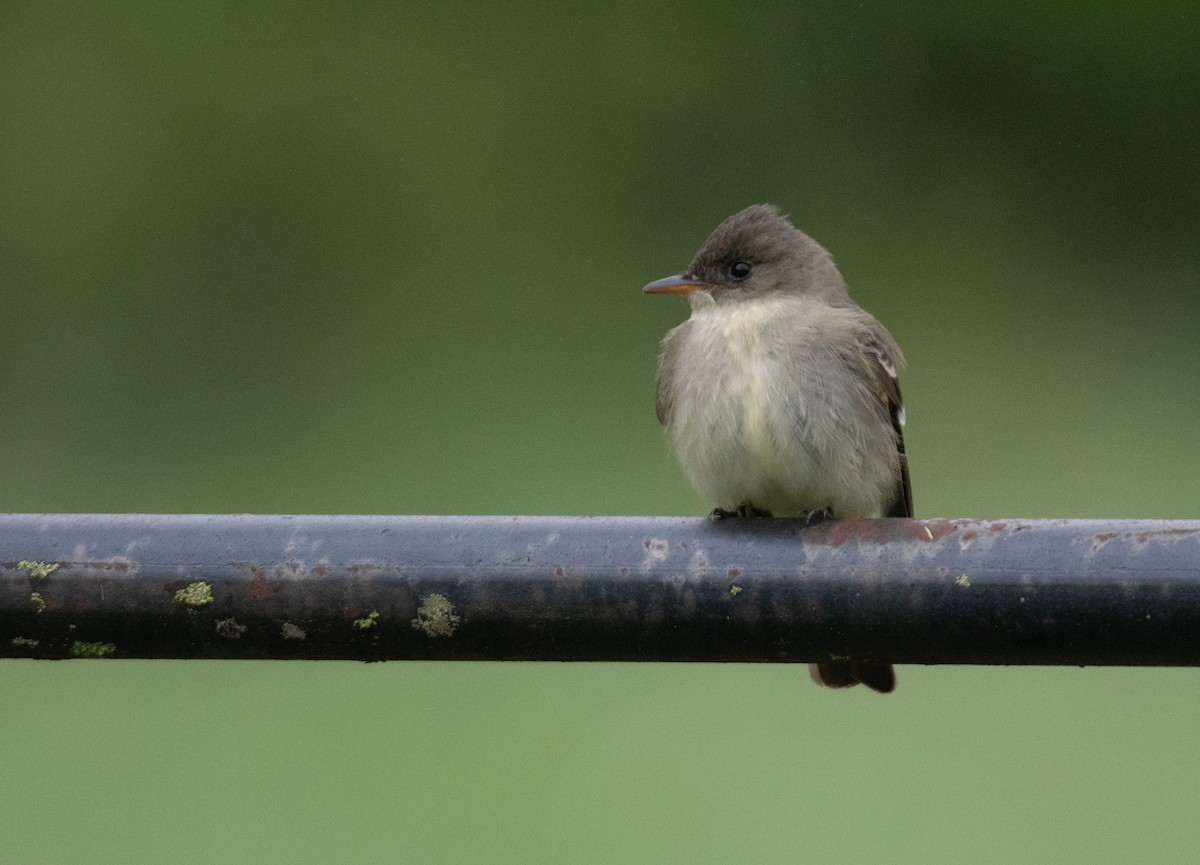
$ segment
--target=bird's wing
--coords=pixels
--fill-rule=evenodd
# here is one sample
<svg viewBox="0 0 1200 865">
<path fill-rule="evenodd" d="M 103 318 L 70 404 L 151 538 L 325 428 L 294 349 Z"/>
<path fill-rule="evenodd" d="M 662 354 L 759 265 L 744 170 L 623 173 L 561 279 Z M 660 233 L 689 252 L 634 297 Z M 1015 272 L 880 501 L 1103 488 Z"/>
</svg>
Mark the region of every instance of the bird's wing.
<svg viewBox="0 0 1200 865">
<path fill-rule="evenodd" d="M 656 381 L 656 414 L 660 424 L 666 425 L 671 408 L 671 385 L 678 386 L 676 373 L 680 353 L 679 348 L 683 341 L 686 331 L 692 322 L 686 321 L 668 332 L 662 342 Z"/>
<path fill-rule="evenodd" d="M 874 321 L 864 336 L 862 347 L 869 367 L 885 399 L 895 433 L 899 459 L 900 481 L 895 499 L 885 511 L 885 517 L 912 517 L 914 513 L 910 476 L 903 435 L 904 413 L 903 401 L 898 380 L 898 366 L 902 365 L 903 359 L 894 340 L 881 325 Z"/>
</svg>

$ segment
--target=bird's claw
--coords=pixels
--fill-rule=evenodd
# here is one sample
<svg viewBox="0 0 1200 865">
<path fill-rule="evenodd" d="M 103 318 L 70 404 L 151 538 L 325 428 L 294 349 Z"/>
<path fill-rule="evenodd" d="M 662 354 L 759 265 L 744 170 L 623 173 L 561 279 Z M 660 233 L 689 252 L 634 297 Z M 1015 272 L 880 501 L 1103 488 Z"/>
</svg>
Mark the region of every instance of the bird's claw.
<svg viewBox="0 0 1200 865">
<path fill-rule="evenodd" d="M 825 521 L 833 517 L 833 513 L 831 508 L 827 507 L 822 509 L 814 509 L 802 512 L 798 517 L 804 521 L 806 526 L 811 526 Z"/>
<path fill-rule="evenodd" d="M 727 510 L 720 507 L 715 508 L 710 514 L 710 518 L 716 520 L 722 520 L 732 518 L 771 518 L 773 515 L 770 511 L 758 508 L 747 502 L 740 504 L 735 510 Z"/>
</svg>

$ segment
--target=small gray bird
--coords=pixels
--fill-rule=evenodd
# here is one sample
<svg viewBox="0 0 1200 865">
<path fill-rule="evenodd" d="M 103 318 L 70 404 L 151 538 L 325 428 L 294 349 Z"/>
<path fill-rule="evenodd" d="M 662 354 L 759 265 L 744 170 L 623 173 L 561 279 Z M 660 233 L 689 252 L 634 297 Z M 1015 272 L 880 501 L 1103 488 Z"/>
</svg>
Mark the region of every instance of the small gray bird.
<svg viewBox="0 0 1200 865">
<path fill-rule="evenodd" d="M 685 472 L 701 495 L 717 504 L 713 517 L 804 516 L 811 521 L 825 517 L 911 517 L 914 512 L 902 431 L 904 412 L 896 371 L 904 365 L 901 351 L 888 330 L 852 300 L 830 254 L 770 205 L 752 205 L 723 221 L 702 245 L 685 272 L 648 283 L 642 291 L 652 294 L 687 294 L 691 317 L 665 335 L 657 375 L 656 410 Z M 835 688 L 864 683 L 876 691 L 889 692 L 896 686 L 892 665 L 875 659 L 824 661 L 810 666 L 816 683 Z"/>
</svg>

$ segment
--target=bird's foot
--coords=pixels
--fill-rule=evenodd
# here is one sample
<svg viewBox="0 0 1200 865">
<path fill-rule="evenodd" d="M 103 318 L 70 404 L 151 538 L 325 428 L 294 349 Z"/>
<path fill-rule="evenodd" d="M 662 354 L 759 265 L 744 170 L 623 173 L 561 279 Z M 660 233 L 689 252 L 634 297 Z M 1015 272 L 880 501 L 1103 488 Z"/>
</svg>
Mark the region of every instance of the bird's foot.
<svg viewBox="0 0 1200 865">
<path fill-rule="evenodd" d="M 769 510 L 757 508 L 747 502 L 740 504 L 735 510 L 727 510 L 720 507 L 715 508 L 710 514 L 710 518 L 716 520 L 722 520 L 732 518 L 770 518 L 774 516 Z"/>
<path fill-rule="evenodd" d="M 833 517 L 833 513 L 831 508 L 827 507 L 826 508 L 809 510 L 802 512 L 798 517 L 804 521 L 806 526 L 811 526 L 825 521 Z"/>
</svg>

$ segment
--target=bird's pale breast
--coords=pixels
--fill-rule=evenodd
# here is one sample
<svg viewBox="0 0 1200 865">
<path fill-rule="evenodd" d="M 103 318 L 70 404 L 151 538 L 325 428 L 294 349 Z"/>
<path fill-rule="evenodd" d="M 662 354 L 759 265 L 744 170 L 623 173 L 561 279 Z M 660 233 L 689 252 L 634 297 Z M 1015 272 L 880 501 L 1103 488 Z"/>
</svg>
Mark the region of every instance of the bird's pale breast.
<svg viewBox="0 0 1200 865">
<path fill-rule="evenodd" d="M 826 320 L 807 300 L 792 298 L 763 299 L 695 310 L 679 343 L 668 432 L 683 467 L 701 494 L 729 510 L 747 502 L 781 516 L 832 506 L 838 516 L 877 516 L 896 477 L 894 466 L 866 459 L 871 450 L 887 453 L 888 448 L 869 448 L 871 436 L 892 436 L 879 407 L 866 404 L 875 396 L 834 357 L 821 355 L 828 345 L 821 326 L 840 326 L 841 319 Z"/>
</svg>

